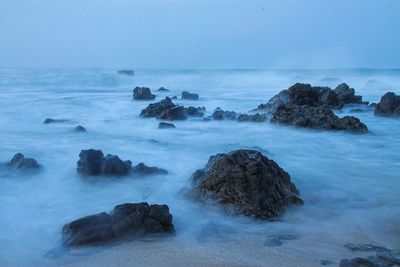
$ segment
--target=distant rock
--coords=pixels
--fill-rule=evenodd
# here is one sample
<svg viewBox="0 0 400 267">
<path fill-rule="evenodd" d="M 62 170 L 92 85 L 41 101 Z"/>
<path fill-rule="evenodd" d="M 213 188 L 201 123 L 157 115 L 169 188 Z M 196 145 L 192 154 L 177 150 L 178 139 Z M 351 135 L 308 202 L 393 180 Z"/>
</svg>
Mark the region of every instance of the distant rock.
<svg viewBox="0 0 400 267">
<path fill-rule="evenodd" d="M 229 209 L 231 208 L 235 211 L 261 220 L 270 219 L 282 213 L 285 207 L 290 204 L 302 204 L 303 202 L 299 197 L 299 193 L 296 187 L 291 181 L 290 176 L 274 161 L 269 159 L 258 151 L 252 150 L 236 150 L 226 154 L 219 154 L 211 156 L 206 166 L 202 169 L 197 170 L 192 176 L 192 186 L 191 195 L 195 200 L 216 202 Z"/>
<path fill-rule="evenodd" d="M 199 99 L 199 95 L 194 93 L 191 93 L 187 91 L 183 91 L 181 95 L 181 99 L 192 100 L 197 100 Z"/>
<path fill-rule="evenodd" d="M 174 233 L 174 227 L 172 223 L 173 218 L 169 211 L 168 205 L 151 205 L 144 202 L 142 203 L 128 203 L 116 206 L 110 213 L 103 212 L 98 214 L 90 215 L 76 220 L 65 225 L 62 230 L 62 243 L 64 246 L 71 247 L 99 243 L 130 236 L 134 237 L 152 234 Z"/>
<path fill-rule="evenodd" d="M 85 127 L 84 127 L 80 125 L 78 125 L 74 130 L 75 132 L 82 133 L 86 133 L 87 132 Z"/>
<path fill-rule="evenodd" d="M 164 120 L 171 120 L 169 121 L 178 120 L 185 120 L 188 116 L 193 117 L 200 117 L 204 116 L 205 108 L 203 107 L 186 107 L 174 104 L 169 96 L 164 98 L 164 99 L 156 103 L 149 104 L 146 108 L 142 110 L 140 116 L 145 118 L 154 117 Z"/>
<path fill-rule="evenodd" d="M 172 123 L 160 122 L 158 126 L 159 129 L 165 129 L 172 128 L 176 128 L 174 124 Z"/>
<path fill-rule="evenodd" d="M 161 92 L 169 92 L 170 90 L 164 87 L 161 87 L 156 91 Z"/>
<path fill-rule="evenodd" d="M 155 167 L 151 167 L 147 166 L 143 163 L 140 163 L 138 164 L 132 168 L 132 172 L 138 175 L 165 175 L 169 173 L 164 169 L 159 168 Z"/>
<path fill-rule="evenodd" d="M 63 119 L 56 119 L 49 118 L 45 119 L 43 123 L 46 124 L 55 123 L 59 123 L 66 122 L 69 120 Z"/>
<path fill-rule="evenodd" d="M 389 92 L 382 96 L 380 101 L 377 105 L 374 112 L 375 116 L 388 116 L 399 117 L 400 115 L 400 95 L 396 95 L 396 94 L 392 92 Z"/>
<path fill-rule="evenodd" d="M 232 111 L 225 111 L 218 107 L 213 111 L 212 118 L 215 120 L 236 120 L 238 116 L 238 115 L 236 112 Z"/>
<path fill-rule="evenodd" d="M 79 155 L 79 160 L 77 163 L 77 172 L 82 175 L 96 176 L 103 175 L 116 176 L 120 176 L 127 175 L 131 168 L 131 161 L 127 160 L 125 161 L 121 160 L 118 156 L 109 154 L 105 157 L 101 150 L 90 149 L 88 150 L 82 150 Z"/>
<path fill-rule="evenodd" d="M 160 116 L 163 111 L 177 106 L 172 102 L 171 98 L 167 97 L 164 97 L 166 98 L 156 103 L 149 104 L 146 108 L 142 110 L 140 116 L 143 117 L 147 118 L 152 117 L 156 117 Z"/>
<path fill-rule="evenodd" d="M 128 70 L 119 70 L 118 69 L 117 74 L 132 76 L 136 75 L 135 74 L 135 71 L 134 70 L 130 70 L 126 69 Z"/>
<path fill-rule="evenodd" d="M 25 156 L 21 153 L 16 153 L 11 160 L 8 165 L 13 168 L 16 169 L 20 170 L 35 169 L 39 169 L 40 167 L 40 166 L 35 159 L 31 158 L 25 158 Z"/>
<path fill-rule="evenodd" d="M 152 94 L 150 89 L 146 87 L 137 87 L 133 89 L 133 99 L 136 100 L 154 100 L 156 96 L 157 95 Z"/>
<path fill-rule="evenodd" d="M 272 123 L 277 123 L 285 125 L 290 125 L 298 127 L 317 129 L 325 130 L 348 131 L 358 133 L 367 133 L 368 129 L 366 125 L 362 123 L 359 119 L 351 116 L 347 116 L 340 118 L 333 113 L 330 109 L 323 107 L 299 106 L 298 105 L 286 106 L 282 105 L 276 109 L 271 120 Z"/>
<path fill-rule="evenodd" d="M 267 118 L 266 114 L 254 113 L 256 114 L 239 114 L 238 118 L 236 119 L 240 122 L 264 122 L 268 119 Z"/>
</svg>

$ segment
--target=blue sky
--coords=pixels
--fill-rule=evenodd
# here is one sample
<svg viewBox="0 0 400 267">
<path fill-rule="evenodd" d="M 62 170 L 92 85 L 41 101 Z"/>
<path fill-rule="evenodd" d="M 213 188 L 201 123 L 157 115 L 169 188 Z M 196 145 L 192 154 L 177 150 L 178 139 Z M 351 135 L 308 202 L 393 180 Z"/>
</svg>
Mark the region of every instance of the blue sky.
<svg viewBox="0 0 400 267">
<path fill-rule="evenodd" d="M 400 0 L 278 0 L 274 1 L 248 0 L 158 0 L 129 1 L 125 0 L 0 0 L 0 67 L 59 67 L 166 68 L 350 68 L 355 67 L 400 68 Z"/>
</svg>

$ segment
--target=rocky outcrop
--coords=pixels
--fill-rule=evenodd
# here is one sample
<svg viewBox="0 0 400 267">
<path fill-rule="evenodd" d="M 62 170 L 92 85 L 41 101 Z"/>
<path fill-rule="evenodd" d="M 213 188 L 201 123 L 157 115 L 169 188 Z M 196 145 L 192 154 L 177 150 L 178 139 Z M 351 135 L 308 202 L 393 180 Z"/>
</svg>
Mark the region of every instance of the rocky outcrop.
<svg viewBox="0 0 400 267">
<path fill-rule="evenodd" d="M 187 119 L 187 114 L 186 116 L 185 108 L 182 106 L 177 105 L 168 109 L 163 110 L 159 116 L 156 118 L 164 120 L 171 120 L 169 121 L 176 120 L 183 120 Z"/>
<path fill-rule="evenodd" d="M 129 236 L 136 236 L 160 233 L 174 233 L 174 228 L 172 221 L 172 216 L 167 205 L 152 205 L 144 202 L 142 203 L 128 203 L 116 206 L 110 213 L 103 212 L 98 214 L 90 215 L 76 220 L 65 225 L 62 230 L 62 244 L 69 247 L 74 246 L 79 246 L 108 241 Z"/>
<path fill-rule="evenodd" d="M 118 74 L 132 76 L 136 75 L 135 74 L 134 70 L 118 70 L 117 73 Z"/>
<path fill-rule="evenodd" d="M 199 95 L 194 93 L 191 93 L 187 91 L 183 91 L 181 94 L 181 99 L 192 100 L 197 100 L 199 99 Z"/>
<path fill-rule="evenodd" d="M 159 129 L 165 129 L 172 128 L 176 128 L 174 124 L 172 123 L 160 122 L 158 126 Z"/>
<path fill-rule="evenodd" d="M 140 163 L 138 164 L 132 168 L 132 172 L 137 175 L 145 176 L 146 175 L 165 175 L 169 173 L 164 169 L 155 167 L 151 167 L 147 166 L 143 163 Z"/>
<path fill-rule="evenodd" d="M 146 87 L 137 87 L 133 89 L 133 99 L 136 100 L 151 100 L 155 99 L 156 95 L 152 94 L 150 89 Z"/>
<path fill-rule="evenodd" d="M 212 119 L 217 120 L 236 120 L 239 114 L 233 111 L 225 111 L 218 107 L 214 110 L 214 111 L 212 115 Z"/>
<path fill-rule="evenodd" d="M 43 123 L 46 124 L 55 123 L 59 123 L 66 122 L 69 120 L 63 119 L 56 119 L 49 118 L 45 119 Z"/>
<path fill-rule="evenodd" d="M 204 107 L 197 107 L 199 108 L 191 107 L 186 107 L 174 104 L 171 99 L 171 98 L 167 97 L 159 102 L 150 104 L 146 108 L 142 110 L 140 116 L 145 118 L 154 117 L 164 120 L 185 120 L 188 116 L 193 117 L 201 117 L 204 115 L 205 109 Z"/>
<path fill-rule="evenodd" d="M 196 171 L 192 176 L 192 187 L 191 194 L 194 199 L 202 201 L 210 200 L 218 203 L 227 208 L 233 208 L 234 211 L 262 220 L 269 219 L 280 214 L 288 204 L 302 204 L 303 202 L 299 197 L 299 192 L 296 187 L 291 181 L 289 174 L 282 169 L 275 161 L 269 159 L 258 151 L 252 150 L 237 150 L 226 154 L 219 154 L 211 156 L 205 168 Z"/>
<path fill-rule="evenodd" d="M 11 160 L 8 165 L 13 168 L 15 169 L 22 170 L 34 169 L 38 169 L 41 167 L 40 166 L 35 159 L 31 158 L 25 158 L 25 156 L 21 153 L 16 153 Z"/>
<path fill-rule="evenodd" d="M 254 113 L 256 114 L 239 114 L 238 118 L 236 119 L 240 122 L 264 122 L 268 119 L 267 118 L 266 114 Z"/>
<path fill-rule="evenodd" d="M 80 126 L 82 125 L 78 125 L 74 130 L 75 132 L 80 133 L 86 133 L 87 132 L 85 128 L 86 127 Z"/>
<path fill-rule="evenodd" d="M 296 105 L 288 106 L 280 105 L 275 111 L 271 120 L 272 123 L 277 123 L 285 125 L 290 125 L 298 127 L 327 130 L 347 131 L 360 133 L 364 133 L 368 132 L 367 126 L 361 122 L 359 119 L 352 116 L 347 116 L 340 118 L 333 113 L 330 109 L 323 107 L 300 106 Z"/>
<path fill-rule="evenodd" d="M 384 95 L 381 98 L 380 102 L 376 105 L 375 110 L 374 112 L 375 116 L 389 116 L 400 117 L 400 95 L 396 95 L 396 94 L 392 92 L 389 92 Z"/>
<path fill-rule="evenodd" d="M 169 92 L 170 90 L 164 87 L 161 87 L 156 91 L 161 92 Z"/>
<path fill-rule="evenodd" d="M 174 107 L 176 106 L 169 97 L 164 97 L 166 98 L 156 103 L 149 104 L 146 108 L 142 110 L 140 116 L 145 118 L 156 117 L 160 116 L 163 111 Z"/>
<path fill-rule="evenodd" d="M 266 104 L 262 104 L 258 106 L 257 110 L 269 111 L 274 112 L 278 107 L 283 105 L 287 106 L 296 105 L 305 105 L 313 107 L 320 107 L 324 106 L 330 108 L 340 109 L 346 104 L 369 104 L 366 102 L 362 101 L 362 96 L 355 95 L 355 90 L 344 83 L 340 84 L 333 90 L 328 87 L 314 87 L 309 84 L 297 83 L 294 85 L 272 97 Z"/>
<path fill-rule="evenodd" d="M 185 107 L 185 111 L 188 116 L 195 117 L 203 117 L 206 111 L 205 107 L 197 107 L 188 106 L 190 107 Z"/>
<path fill-rule="evenodd" d="M 131 168 L 131 161 L 127 160 L 125 161 L 121 160 L 118 156 L 109 154 L 105 157 L 101 150 L 90 149 L 88 150 L 82 150 L 79 155 L 79 160 L 77 163 L 77 172 L 82 175 L 95 176 L 103 175 L 114 176 L 120 176 L 127 175 Z"/>
</svg>

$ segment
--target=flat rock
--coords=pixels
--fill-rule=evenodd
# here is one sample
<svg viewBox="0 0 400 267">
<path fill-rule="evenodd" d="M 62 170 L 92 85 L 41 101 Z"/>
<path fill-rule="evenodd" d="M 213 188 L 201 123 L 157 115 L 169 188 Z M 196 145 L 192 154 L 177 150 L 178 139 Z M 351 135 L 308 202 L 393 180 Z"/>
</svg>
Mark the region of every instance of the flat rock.
<svg viewBox="0 0 400 267">
<path fill-rule="evenodd" d="M 167 205 L 151 205 L 144 202 L 142 203 L 128 203 L 116 206 L 110 213 L 103 212 L 98 214 L 90 215 L 76 220 L 65 225 L 62 230 L 62 244 L 65 246 L 79 246 L 103 242 L 128 236 L 139 236 L 158 233 L 174 233 L 174 228 L 172 221 L 172 216 Z"/>
<path fill-rule="evenodd" d="M 48 118 L 43 121 L 44 124 L 57 123 L 67 122 L 69 120 L 63 119 L 56 119 Z"/>
<path fill-rule="evenodd" d="M 132 172 L 138 175 L 165 175 L 169 173 L 164 169 L 155 167 L 150 167 L 144 164 L 144 163 L 140 163 L 138 164 L 132 168 Z"/>
<path fill-rule="evenodd" d="M 238 118 L 236 119 L 240 122 L 265 122 L 267 119 L 267 115 L 265 113 L 261 114 L 260 113 L 256 113 L 254 114 L 239 114 Z"/>
<path fill-rule="evenodd" d="M 290 176 L 275 162 L 269 159 L 260 152 L 253 150 L 236 150 L 226 154 L 219 154 L 211 156 L 206 166 L 202 169 L 197 170 L 192 176 L 192 186 L 191 195 L 195 200 L 216 202 L 223 206 L 236 212 L 262 220 L 269 219 L 282 213 L 285 207 L 290 204 L 302 204 L 303 202 L 299 197 L 299 193 L 296 187 L 291 181 Z"/>
<path fill-rule="evenodd" d="M 135 74 L 135 71 L 133 70 L 127 70 L 129 69 L 125 70 L 126 69 L 122 70 L 118 70 L 117 73 L 118 74 L 132 76 L 136 75 Z"/>
</svg>

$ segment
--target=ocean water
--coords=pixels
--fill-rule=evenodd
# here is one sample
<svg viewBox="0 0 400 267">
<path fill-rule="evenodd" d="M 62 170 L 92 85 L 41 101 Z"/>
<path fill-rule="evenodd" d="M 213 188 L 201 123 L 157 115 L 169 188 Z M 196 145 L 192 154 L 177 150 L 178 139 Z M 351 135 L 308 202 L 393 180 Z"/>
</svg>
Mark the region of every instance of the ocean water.
<svg viewBox="0 0 400 267">
<path fill-rule="evenodd" d="M 11 172 L 6 168 L 0 168 L 0 266 L 56 266 L 64 255 L 49 259 L 45 254 L 60 246 L 61 230 L 63 225 L 82 216 L 110 210 L 117 204 L 143 201 L 168 204 L 173 215 L 177 234 L 169 242 L 173 245 L 174 240 L 188 240 L 216 248 L 220 242 L 244 242 L 250 239 L 261 246 L 268 236 L 275 234 L 294 234 L 296 239 L 285 242 L 283 246 L 313 260 L 330 259 L 335 261 L 347 255 L 343 245 L 349 242 L 364 242 L 400 249 L 400 120 L 373 116 L 373 111 L 353 114 L 368 126 L 370 133 L 364 135 L 300 129 L 263 123 L 241 123 L 229 121 L 205 121 L 193 119 L 175 122 L 176 129 L 158 130 L 158 120 L 139 118 L 140 111 L 151 102 L 145 101 L 132 101 L 132 89 L 136 86 L 148 86 L 154 91 L 161 86 L 171 89 L 170 93 L 157 93 L 156 102 L 166 96 L 179 95 L 182 90 L 199 93 L 200 101 L 175 100 L 176 104 L 204 106 L 210 115 L 216 107 L 239 112 L 247 112 L 297 81 L 334 87 L 345 81 L 368 101 L 375 102 L 387 91 L 400 92 L 400 70 L 302 70 L 278 71 L 256 70 L 136 70 L 136 76 L 117 75 L 115 69 L 0 69 L 0 162 L 4 166 L 17 151 L 36 159 L 44 166 L 40 173 Z M 203 167 L 211 155 L 239 148 L 257 149 L 276 162 L 289 173 L 300 191 L 305 203 L 302 207 L 289 208 L 278 222 L 256 222 L 247 218 L 231 216 L 196 204 L 183 197 L 183 191 L 190 186 L 190 176 L 197 169 Z M 136 164 L 140 162 L 167 169 L 168 176 L 134 177 L 88 181 L 76 175 L 76 164 L 80 150 L 90 148 L 102 149 L 104 153 L 115 154 Z M 67 119 L 64 123 L 42 124 L 46 118 Z M 77 134 L 73 130 L 78 124 L 86 127 L 88 134 Z M 347 115 L 350 107 L 346 108 L 337 115 Z"/>
</svg>

